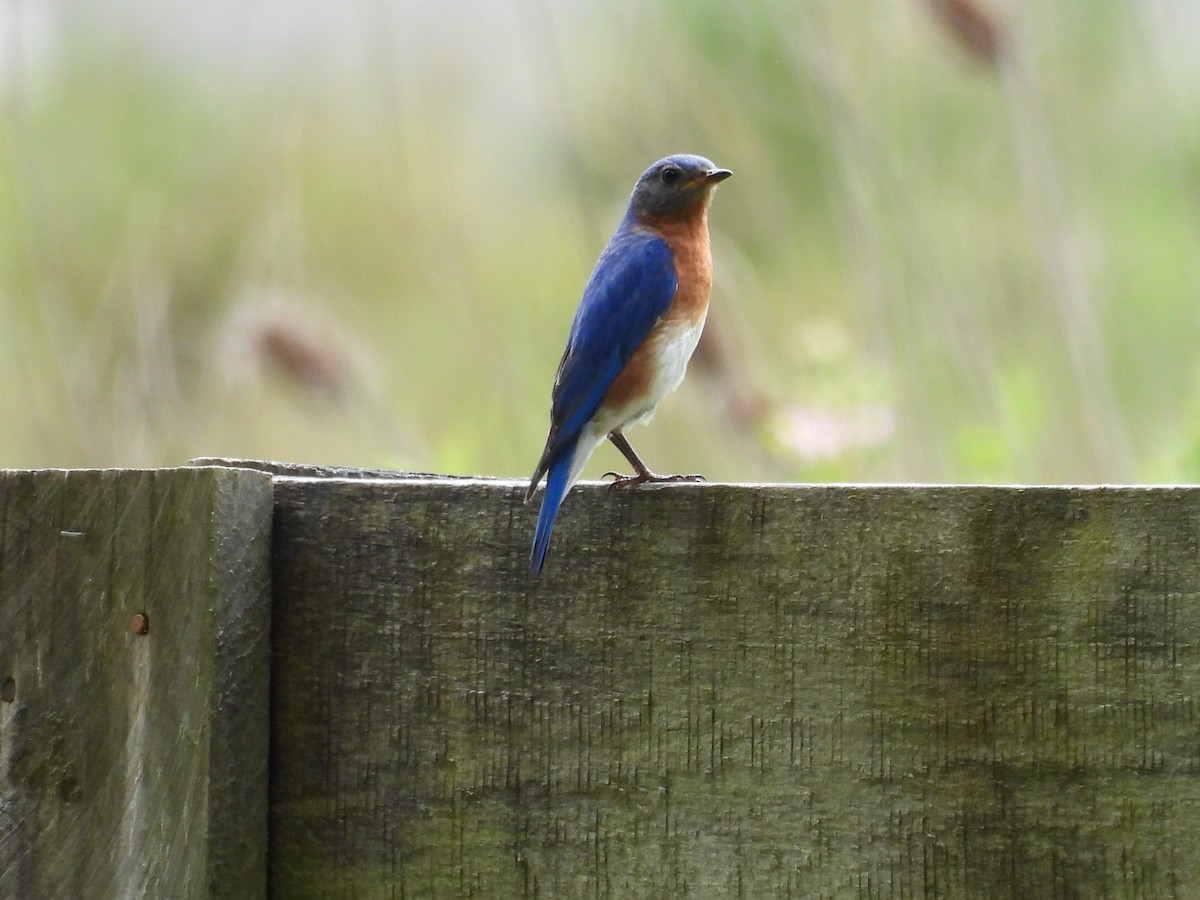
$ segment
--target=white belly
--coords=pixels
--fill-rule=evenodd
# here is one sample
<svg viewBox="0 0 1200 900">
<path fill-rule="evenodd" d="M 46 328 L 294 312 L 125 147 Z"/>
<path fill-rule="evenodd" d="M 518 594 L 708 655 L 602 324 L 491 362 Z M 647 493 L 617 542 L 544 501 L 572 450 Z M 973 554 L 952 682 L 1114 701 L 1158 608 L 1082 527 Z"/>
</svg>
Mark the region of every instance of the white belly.
<svg viewBox="0 0 1200 900">
<path fill-rule="evenodd" d="M 690 322 L 670 323 L 659 338 L 656 348 L 657 360 L 656 375 L 651 382 L 645 400 L 639 407 L 625 411 L 627 417 L 622 425 L 642 424 L 651 420 L 657 405 L 666 395 L 677 389 L 684 377 L 687 365 L 697 345 L 703 329 L 705 316 L 701 315 L 697 320 Z"/>
</svg>

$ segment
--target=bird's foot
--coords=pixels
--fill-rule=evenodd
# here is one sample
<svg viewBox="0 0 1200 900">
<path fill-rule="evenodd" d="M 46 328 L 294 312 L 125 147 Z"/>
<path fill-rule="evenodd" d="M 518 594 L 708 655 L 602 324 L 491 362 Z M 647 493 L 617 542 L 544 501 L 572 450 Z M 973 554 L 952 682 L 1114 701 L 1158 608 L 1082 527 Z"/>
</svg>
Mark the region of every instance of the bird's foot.
<svg viewBox="0 0 1200 900">
<path fill-rule="evenodd" d="M 622 476 L 615 472 L 607 472 L 603 477 L 613 477 L 614 481 L 609 485 L 610 489 L 622 489 L 647 484 L 701 482 L 705 480 L 704 476 L 699 474 L 659 475 L 647 470 L 631 476 Z"/>
</svg>

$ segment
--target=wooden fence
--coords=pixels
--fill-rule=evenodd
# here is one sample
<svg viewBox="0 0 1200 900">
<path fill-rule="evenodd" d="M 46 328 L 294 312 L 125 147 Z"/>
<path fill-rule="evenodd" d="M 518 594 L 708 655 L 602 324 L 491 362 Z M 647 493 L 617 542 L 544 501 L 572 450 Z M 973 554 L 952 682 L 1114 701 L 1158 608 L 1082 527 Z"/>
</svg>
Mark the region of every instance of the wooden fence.
<svg viewBox="0 0 1200 900">
<path fill-rule="evenodd" d="M 1200 894 L 1200 489 L 680 485 L 618 494 L 587 484 L 567 498 L 542 579 L 530 580 L 525 565 L 536 510 L 513 482 L 315 470 L 209 460 L 187 468 L 149 471 L 13 471 L 0 474 L 0 898 L 841 897 L 1186 897 Z"/>
</svg>

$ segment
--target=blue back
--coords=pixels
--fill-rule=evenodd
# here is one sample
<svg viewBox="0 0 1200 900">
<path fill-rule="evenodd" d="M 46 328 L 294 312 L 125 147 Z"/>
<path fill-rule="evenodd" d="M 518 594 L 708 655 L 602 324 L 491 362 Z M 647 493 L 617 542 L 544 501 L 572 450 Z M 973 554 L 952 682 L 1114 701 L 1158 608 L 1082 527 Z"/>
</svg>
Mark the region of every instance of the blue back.
<svg viewBox="0 0 1200 900">
<path fill-rule="evenodd" d="M 655 324 L 668 311 L 678 286 L 672 253 L 665 241 L 650 232 L 635 229 L 628 218 L 614 235 L 600 257 L 586 287 L 569 334 L 568 343 L 558 371 L 552 398 L 551 437 L 542 460 L 549 466 L 565 447 L 572 445 L 586 423 L 594 415 L 606 391 Z"/>
</svg>

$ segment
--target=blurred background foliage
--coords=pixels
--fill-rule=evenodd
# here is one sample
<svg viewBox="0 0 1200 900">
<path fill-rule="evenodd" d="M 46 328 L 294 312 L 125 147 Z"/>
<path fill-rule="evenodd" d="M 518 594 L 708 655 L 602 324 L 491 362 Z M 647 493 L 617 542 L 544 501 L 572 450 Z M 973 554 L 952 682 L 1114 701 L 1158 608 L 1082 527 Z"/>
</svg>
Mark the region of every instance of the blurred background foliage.
<svg viewBox="0 0 1200 900">
<path fill-rule="evenodd" d="M 658 471 L 704 471 L 711 480 L 1104 482 L 1196 480 L 1200 475 L 1200 262 L 1200 8 L 1185 0 L 1045 4 L 1019 0 L 760 0 L 744 4 L 699 0 L 466 0 L 325 4 L 280 0 L 192 5 L 145 0 L 11 1 L 0 8 L 0 418 L 0 467 L 171 465 L 211 454 L 527 477 L 544 443 L 551 383 L 580 291 L 642 168 L 668 152 L 698 152 L 735 171 L 711 210 L 716 275 L 709 329 L 685 384 L 631 440 Z M 612 448 L 601 448 L 586 475 L 623 465 Z"/>
</svg>

